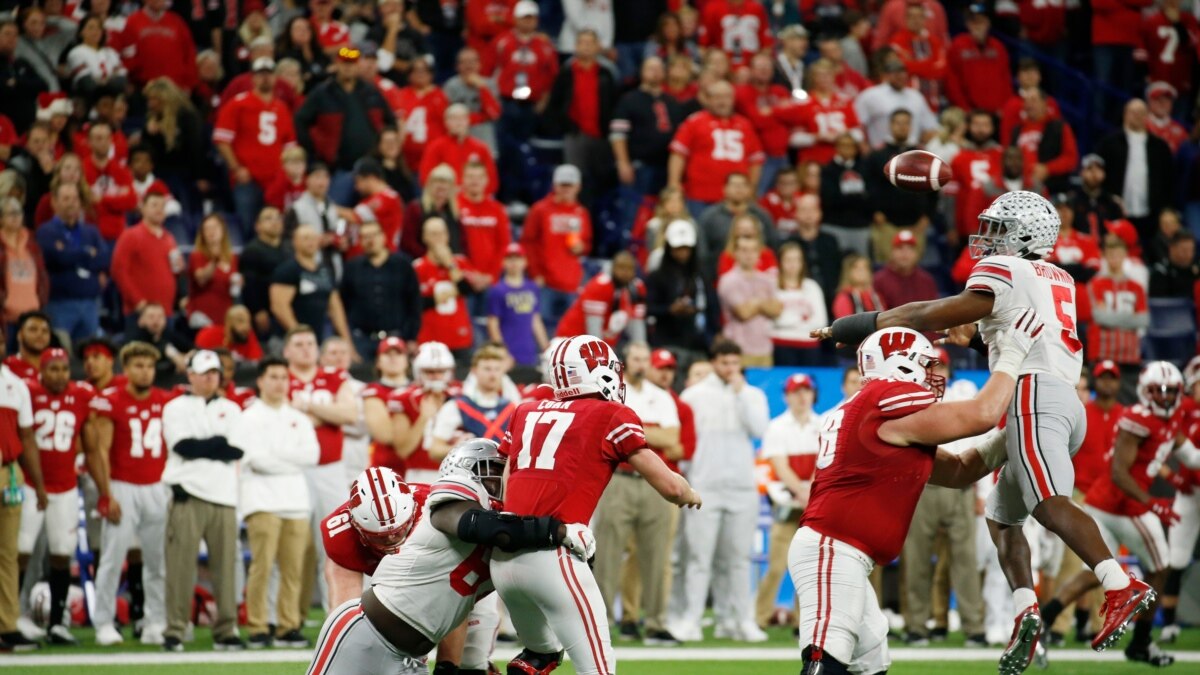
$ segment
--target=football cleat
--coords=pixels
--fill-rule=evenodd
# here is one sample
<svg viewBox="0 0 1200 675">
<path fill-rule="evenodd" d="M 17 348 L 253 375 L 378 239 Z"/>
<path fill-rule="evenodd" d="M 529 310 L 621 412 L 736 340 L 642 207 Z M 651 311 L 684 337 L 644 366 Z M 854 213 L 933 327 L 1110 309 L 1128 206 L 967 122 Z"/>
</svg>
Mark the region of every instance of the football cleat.
<svg viewBox="0 0 1200 675">
<path fill-rule="evenodd" d="M 562 663 L 563 655 L 562 651 L 555 653 L 539 653 L 524 649 L 507 665 L 507 675 L 547 675 L 553 671 Z"/>
<path fill-rule="evenodd" d="M 1128 660 L 1138 662 L 1142 662 L 1157 667 L 1166 667 L 1172 665 L 1175 661 L 1175 657 L 1162 650 L 1157 644 L 1151 642 L 1143 648 L 1135 648 L 1131 645 L 1125 649 L 1125 654 Z"/>
<path fill-rule="evenodd" d="M 1035 603 L 1024 610 L 1015 620 L 1015 626 L 1007 648 L 1003 652 L 999 661 L 999 675 L 1018 675 L 1026 670 L 1035 658 L 1039 639 L 1043 628 L 1043 624 L 1038 607 Z"/>
<path fill-rule="evenodd" d="M 1091 644 L 1094 651 L 1103 651 L 1117 643 L 1126 631 L 1129 622 L 1151 606 L 1157 597 L 1156 592 L 1146 583 L 1131 577 L 1129 586 L 1119 590 L 1106 592 L 1101 612 L 1104 617 L 1103 626 L 1093 639 Z"/>
</svg>

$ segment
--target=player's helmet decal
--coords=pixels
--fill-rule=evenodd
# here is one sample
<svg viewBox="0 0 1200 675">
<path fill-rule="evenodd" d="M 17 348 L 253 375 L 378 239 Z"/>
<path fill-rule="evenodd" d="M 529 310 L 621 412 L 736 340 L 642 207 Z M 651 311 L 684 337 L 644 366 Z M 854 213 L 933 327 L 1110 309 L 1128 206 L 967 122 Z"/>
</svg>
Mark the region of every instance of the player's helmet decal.
<svg viewBox="0 0 1200 675">
<path fill-rule="evenodd" d="M 926 387 L 940 399 L 945 390 L 945 378 L 935 373 L 934 368 L 941 363 L 937 351 L 925 336 L 909 328 L 891 328 L 877 331 L 864 340 L 858 350 L 858 366 L 864 381 L 876 379 L 890 379 L 911 382 Z"/>
<path fill-rule="evenodd" d="M 493 499 L 503 500 L 503 483 L 502 479 L 505 463 L 503 456 L 499 453 L 499 444 L 489 439 L 476 438 L 461 442 L 453 448 L 442 461 L 439 468 L 439 477 L 454 475 L 467 478 L 481 484 Z"/>
<path fill-rule="evenodd" d="M 1061 221 L 1054 206 L 1042 196 L 1029 191 L 1014 191 L 999 196 L 979 217 L 979 234 L 969 236 L 970 253 L 972 258 L 979 259 L 993 255 L 1006 255 L 1024 258 L 1045 258 L 1053 249 L 1057 241 Z"/>
<path fill-rule="evenodd" d="M 417 521 L 416 502 L 409 487 L 390 469 L 382 467 L 370 467 L 358 476 L 352 485 L 349 506 L 352 524 L 365 545 L 384 553 L 395 553 L 407 538 Z"/>
<path fill-rule="evenodd" d="M 625 385 L 623 379 L 623 365 L 609 344 L 592 335 L 580 335 L 566 339 L 555 348 L 549 363 L 550 384 L 554 386 L 556 399 L 562 400 L 597 394 L 610 401 L 625 402 Z"/>
<path fill-rule="evenodd" d="M 1184 383 L 1183 376 L 1175 365 L 1166 361 L 1152 361 L 1143 368 L 1138 378 L 1138 394 L 1139 402 L 1156 416 L 1163 418 L 1170 418 L 1182 403 Z"/>
</svg>

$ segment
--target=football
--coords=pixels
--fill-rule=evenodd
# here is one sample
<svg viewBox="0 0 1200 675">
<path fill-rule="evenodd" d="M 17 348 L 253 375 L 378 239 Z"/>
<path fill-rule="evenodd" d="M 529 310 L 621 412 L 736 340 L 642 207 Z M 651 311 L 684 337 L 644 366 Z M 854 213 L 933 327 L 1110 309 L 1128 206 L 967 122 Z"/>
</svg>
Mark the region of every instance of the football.
<svg viewBox="0 0 1200 675">
<path fill-rule="evenodd" d="M 911 150 L 892 157 L 885 165 L 884 171 L 889 182 L 899 188 L 913 192 L 934 192 L 939 190 L 952 180 L 952 173 L 948 164 L 935 154 L 922 150 Z"/>
</svg>

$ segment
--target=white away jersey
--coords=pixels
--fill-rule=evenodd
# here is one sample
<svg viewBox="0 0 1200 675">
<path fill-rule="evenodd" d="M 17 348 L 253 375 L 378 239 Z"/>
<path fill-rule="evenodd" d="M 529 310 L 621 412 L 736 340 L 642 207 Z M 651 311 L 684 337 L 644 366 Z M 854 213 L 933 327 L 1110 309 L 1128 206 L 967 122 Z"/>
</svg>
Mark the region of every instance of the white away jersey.
<svg viewBox="0 0 1200 675">
<path fill-rule="evenodd" d="M 1032 261 L 1009 256 L 990 256 L 977 262 L 967 282 L 967 289 L 991 293 L 995 298 L 992 314 L 979 322 L 979 329 L 985 343 L 992 347 L 999 331 L 1010 328 L 1023 308 L 1032 306 L 1046 326 L 1044 334 L 1035 344 L 1022 365 L 1020 374 L 1041 373 L 1052 374 L 1074 387 L 1081 374 L 1083 356 L 1082 345 L 1076 332 L 1075 282 L 1069 274 L 1052 264 L 1041 261 Z M 989 355 L 990 365 L 994 365 L 999 353 L 993 350 Z"/>
<path fill-rule="evenodd" d="M 372 578 L 374 593 L 383 605 L 436 644 L 467 617 L 477 600 L 493 590 L 489 569 L 491 550 L 489 546 L 466 543 L 449 537 L 432 526 L 430 515 L 433 506 L 450 501 L 476 501 L 488 509 L 491 505 L 485 491 L 473 481 L 449 475 L 432 484 L 416 526 L 398 553 L 384 557 Z"/>
</svg>

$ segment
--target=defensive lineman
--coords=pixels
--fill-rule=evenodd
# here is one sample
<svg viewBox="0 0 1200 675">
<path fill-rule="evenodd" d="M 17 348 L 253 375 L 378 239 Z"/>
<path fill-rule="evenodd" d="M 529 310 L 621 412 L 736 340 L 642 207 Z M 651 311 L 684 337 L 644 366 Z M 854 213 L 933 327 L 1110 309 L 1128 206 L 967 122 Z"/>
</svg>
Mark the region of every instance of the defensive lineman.
<svg viewBox="0 0 1200 675">
<path fill-rule="evenodd" d="M 1082 442 L 1087 421 L 1074 390 L 1082 367 L 1082 346 L 1076 333 L 1075 290 L 1073 279 L 1061 269 L 1043 260 L 1055 246 L 1060 224 L 1056 210 L 1046 199 L 1032 192 L 1016 191 L 999 196 L 980 216 L 980 234 L 970 237 L 971 255 L 979 259 L 962 294 L 933 301 L 912 303 L 888 311 L 857 314 L 834 321 L 833 327 L 813 332 L 816 337 L 831 337 L 840 343 L 857 344 L 877 329 L 903 326 L 923 331 L 947 330 L 966 326 L 971 334 L 977 321 L 983 345 L 993 347 L 1025 307 L 1032 307 L 1046 324 L 1047 337 L 1037 343 L 1021 368 L 1017 394 L 1009 405 L 1008 462 L 987 502 L 987 518 L 1013 597 L 1017 614 L 1013 634 L 1001 662 L 1005 672 L 1021 672 L 1030 663 L 1043 626 L 1034 589 L 1029 546 L 1020 527 L 1029 514 L 1057 535 L 1095 571 L 1106 591 L 1104 624 L 1091 645 L 1100 651 L 1120 639 L 1129 620 L 1149 607 L 1156 595 L 1148 585 L 1127 575 L 1111 555 L 1094 521 L 1071 500 L 1074 473 L 1070 458 Z M 998 356 L 989 352 L 989 361 L 994 365 Z"/>
</svg>

